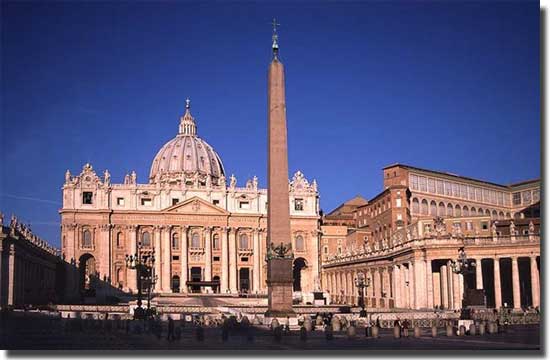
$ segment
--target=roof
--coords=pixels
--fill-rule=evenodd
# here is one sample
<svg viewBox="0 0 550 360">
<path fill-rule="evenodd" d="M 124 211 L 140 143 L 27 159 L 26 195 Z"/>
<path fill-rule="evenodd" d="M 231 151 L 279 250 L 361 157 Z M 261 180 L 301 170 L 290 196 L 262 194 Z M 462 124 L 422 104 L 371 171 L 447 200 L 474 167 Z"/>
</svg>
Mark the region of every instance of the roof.
<svg viewBox="0 0 550 360">
<path fill-rule="evenodd" d="M 458 178 L 465 180 L 478 182 L 487 184 L 492 186 L 496 186 L 502 188 L 509 189 L 514 186 L 517 186 L 533 182 L 540 181 L 540 179 L 534 179 L 520 182 L 512 184 L 506 185 L 499 184 L 487 181 L 459 175 L 447 172 L 426 169 L 408 165 L 399 163 L 395 163 L 384 167 L 383 170 L 396 166 L 414 170 L 432 173 Z"/>
</svg>

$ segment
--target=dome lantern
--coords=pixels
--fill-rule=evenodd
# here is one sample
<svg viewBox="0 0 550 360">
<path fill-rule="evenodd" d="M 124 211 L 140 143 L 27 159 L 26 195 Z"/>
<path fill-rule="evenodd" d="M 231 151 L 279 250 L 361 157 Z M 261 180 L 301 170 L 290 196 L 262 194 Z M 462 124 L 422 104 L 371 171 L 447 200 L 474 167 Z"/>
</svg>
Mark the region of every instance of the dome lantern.
<svg viewBox="0 0 550 360">
<path fill-rule="evenodd" d="M 196 127 L 195 120 L 191 114 L 190 111 L 190 100 L 188 97 L 186 100 L 186 109 L 185 113 L 180 119 L 179 131 L 179 135 L 190 135 L 195 136 L 196 134 Z"/>
</svg>

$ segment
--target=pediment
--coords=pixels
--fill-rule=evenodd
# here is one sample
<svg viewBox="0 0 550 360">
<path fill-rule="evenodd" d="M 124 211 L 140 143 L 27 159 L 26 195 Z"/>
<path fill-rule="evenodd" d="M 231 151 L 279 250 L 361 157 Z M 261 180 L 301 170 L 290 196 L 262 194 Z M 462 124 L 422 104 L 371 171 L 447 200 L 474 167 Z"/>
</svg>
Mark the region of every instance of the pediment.
<svg viewBox="0 0 550 360">
<path fill-rule="evenodd" d="M 230 213 L 225 210 L 206 201 L 196 196 L 174 205 L 170 207 L 163 210 L 163 212 L 171 213 L 192 214 L 219 215 L 227 215 Z"/>
</svg>

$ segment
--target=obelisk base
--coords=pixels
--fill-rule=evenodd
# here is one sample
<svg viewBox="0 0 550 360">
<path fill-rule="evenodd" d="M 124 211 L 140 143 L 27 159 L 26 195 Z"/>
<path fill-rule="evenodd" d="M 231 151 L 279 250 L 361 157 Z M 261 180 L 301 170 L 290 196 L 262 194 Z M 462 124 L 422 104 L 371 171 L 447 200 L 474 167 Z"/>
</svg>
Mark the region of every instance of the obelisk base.
<svg viewBox="0 0 550 360">
<path fill-rule="evenodd" d="M 273 258 L 268 261 L 268 278 L 267 282 L 268 290 L 268 309 L 265 315 L 266 317 L 277 318 L 295 317 L 296 315 L 292 307 L 293 293 L 292 264 L 292 259 L 282 258 Z"/>
</svg>

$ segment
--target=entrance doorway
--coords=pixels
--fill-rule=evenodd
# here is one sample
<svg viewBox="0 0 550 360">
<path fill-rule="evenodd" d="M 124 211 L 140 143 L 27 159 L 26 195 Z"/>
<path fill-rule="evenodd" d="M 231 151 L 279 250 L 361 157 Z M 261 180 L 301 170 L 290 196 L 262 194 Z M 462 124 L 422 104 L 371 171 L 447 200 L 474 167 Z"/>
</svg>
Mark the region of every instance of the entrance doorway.
<svg viewBox="0 0 550 360">
<path fill-rule="evenodd" d="M 179 293 L 180 291 L 180 280 L 179 276 L 176 275 L 172 277 L 171 287 L 173 293 Z"/>
<path fill-rule="evenodd" d="M 295 259 L 293 265 L 293 290 L 296 291 L 302 291 L 302 283 L 301 285 L 302 277 L 302 270 L 306 268 L 307 266 L 305 259 L 300 257 L 300 258 Z"/>
<path fill-rule="evenodd" d="M 250 289 L 250 273 L 249 268 L 241 268 L 239 271 L 239 290 L 243 293 L 248 293 Z"/>
<path fill-rule="evenodd" d="M 191 281 L 194 282 L 200 282 L 202 278 L 202 271 L 201 267 L 192 267 L 191 270 Z M 201 289 L 200 285 L 192 285 L 191 288 L 191 292 L 194 293 L 200 293 Z"/>
</svg>

